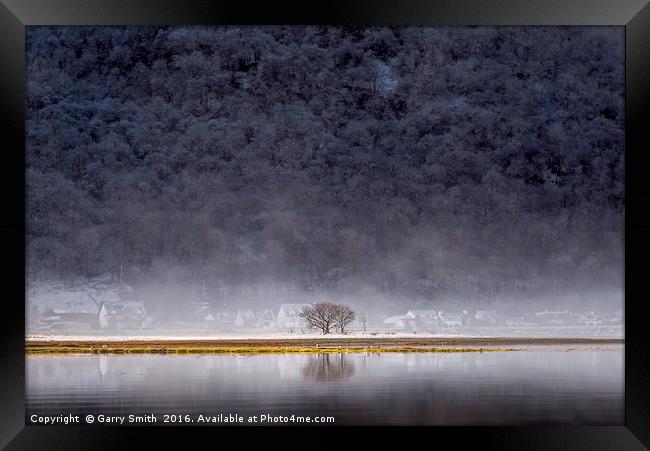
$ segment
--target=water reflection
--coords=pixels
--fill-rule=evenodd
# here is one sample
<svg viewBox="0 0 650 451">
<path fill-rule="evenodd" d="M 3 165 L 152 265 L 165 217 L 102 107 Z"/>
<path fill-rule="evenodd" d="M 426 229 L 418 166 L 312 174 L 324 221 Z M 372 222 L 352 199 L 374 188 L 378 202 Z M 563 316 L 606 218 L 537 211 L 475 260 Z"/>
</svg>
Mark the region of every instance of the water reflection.
<svg viewBox="0 0 650 451">
<path fill-rule="evenodd" d="M 101 355 L 101 353 L 98 357 L 98 361 L 100 374 L 102 378 L 106 376 L 108 363 L 108 356 L 106 355 Z"/>
<path fill-rule="evenodd" d="M 355 372 L 355 367 L 346 354 L 325 354 L 310 355 L 308 360 L 302 371 L 303 376 L 307 379 L 313 379 L 319 381 L 339 381 L 350 378 Z"/>
<path fill-rule="evenodd" d="M 234 412 L 244 415 L 272 414 L 277 415 L 333 415 L 337 424 L 428 424 L 432 425 L 579 424 L 623 424 L 624 396 L 623 351 L 622 347 L 609 351 L 534 351 L 495 353 L 328 354 L 205 355 L 102 355 L 28 356 L 26 371 L 26 413 L 57 415 L 63 411 L 75 414 L 185 413 L 190 414 L 214 414 Z"/>
</svg>

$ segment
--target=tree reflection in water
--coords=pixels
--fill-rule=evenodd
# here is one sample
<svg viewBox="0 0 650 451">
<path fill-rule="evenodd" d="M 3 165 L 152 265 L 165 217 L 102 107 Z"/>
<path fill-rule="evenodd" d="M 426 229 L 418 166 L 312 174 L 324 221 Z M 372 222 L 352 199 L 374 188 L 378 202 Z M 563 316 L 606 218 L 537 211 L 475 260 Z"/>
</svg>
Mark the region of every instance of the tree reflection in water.
<svg viewBox="0 0 650 451">
<path fill-rule="evenodd" d="M 354 365 L 346 355 L 342 354 L 318 354 L 310 357 L 307 364 L 303 367 L 303 376 L 307 379 L 314 379 L 318 381 L 338 381 L 350 378 L 354 374 L 355 370 Z"/>
</svg>

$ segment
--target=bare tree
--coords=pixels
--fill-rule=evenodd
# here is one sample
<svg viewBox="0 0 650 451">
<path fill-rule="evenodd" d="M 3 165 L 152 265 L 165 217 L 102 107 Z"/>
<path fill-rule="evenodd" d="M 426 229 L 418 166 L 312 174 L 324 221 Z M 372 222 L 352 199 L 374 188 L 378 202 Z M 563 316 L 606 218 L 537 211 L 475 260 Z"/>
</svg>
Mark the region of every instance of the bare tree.
<svg viewBox="0 0 650 451">
<path fill-rule="evenodd" d="M 367 319 L 368 321 L 367 313 L 360 313 L 359 316 L 359 321 L 361 322 L 363 329 L 364 333 L 366 331 L 367 327 Z"/>
<path fill-rule="evenodd" d="M 347 326 L 353 321 L 355 317 L 355 313 L 348 306 L 339 304 L 335 304 L 335 325 L 339 332 L 343 334 Z"/>
<path fill-rule="evenodd" d="M 305 307 L 298 315 L 300 318 L 304 319 L 308 326 L 308 327 L 321 330 L 322 334 L 327 334 L 338 324 L 339 312 L 339 305 L 331 303 L 317 303 L 312 306 Z"/>
</svg>

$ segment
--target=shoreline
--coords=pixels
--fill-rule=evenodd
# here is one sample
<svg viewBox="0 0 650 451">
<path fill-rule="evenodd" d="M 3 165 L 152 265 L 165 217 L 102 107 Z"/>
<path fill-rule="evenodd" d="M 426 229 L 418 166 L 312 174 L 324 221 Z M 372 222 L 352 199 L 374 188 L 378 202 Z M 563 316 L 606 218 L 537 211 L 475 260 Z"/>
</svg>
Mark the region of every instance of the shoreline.
<svg viewBox="0 0 650 451">
<path fill-rule="evenodd" d="M 268 338 L 198 339 L 114 340 L 99 339 L 81 340 L 31 340 L 27 338 L 25 344 L 25 354 L 245 354 L 290 353 L 404 352 L 498 352 L 527 350 L 523 346 L 600 345 L 623 345 L 625 340 L 613 338 L 520 338 L 495 337 L 491 338 L 465 337 L 423 338 L 329 337 L 327 338 Z"/>
</svg>

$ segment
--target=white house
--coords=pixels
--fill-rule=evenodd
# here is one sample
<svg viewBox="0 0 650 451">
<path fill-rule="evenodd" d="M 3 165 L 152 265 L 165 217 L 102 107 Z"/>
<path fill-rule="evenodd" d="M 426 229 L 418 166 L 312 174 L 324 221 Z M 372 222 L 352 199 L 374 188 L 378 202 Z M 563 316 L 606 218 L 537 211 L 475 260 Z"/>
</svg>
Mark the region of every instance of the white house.
<svg viewBox="0 0 650 451">
<path fill-rule="evenodd" d="M 59 298 L 52 301 L 40 309 L 40 315 L 38 315 L 39 309 L 35 307 L 32 315 L 36 314 L 42 324 L 54 325 L 65 328 L 88 329 L 96 328 L 99 308 L 90 296 L 79 295 L 81 296 L 71 296 L 68 298 Z"/>
<path fill-rule="evenodd" d="M 275 326 L 275 315 L 272 310 L 266 309 L 255 310 L 249 309 L 239 309 L 234 321 L 234 326 L 240 328 L 271 328 Z"/>
<path fill-rule="evenodd" d="M 408 311 L 404 317 L 408 319 L 414 319 L 419 318 L 426 319 L 437 320 L 438 318 L 437 312 L 434 310 L 420 309 L 414 309 Z"/>
<path fill-rule="evenodd" d="M 458 327 L 462 326 L 462 314 L 442 311 L 438 311 L 438 317 L 442 325 L 449 327 Z"/>
<path fill-rule="evenodd" d="M 430 330 L 439 326 L 439 320 L 437 312 L 431 309 L 411 309 L 402 317 L 404 321 L 404 328 L 415 331 Z"/>
<path fill-rule="evenodd" d="M 49 329 L 66 329 L 77 330 L 94 329 L 98 327 L 98 315 L 102 302 L 120 302 L 123 295 L 127 295 L 134 290 L 127 285 L 111 283 L 109 277 L 98 277 L 91 280 L 78 280 L 67 283 L 57 282 L 41 282 L 29 284 L 26 288 L 26 301 L 34 306 L 33 310 L 29 312 L 29 319 L 31 324 L 38 328 Z"/>
<path fill-rule="evenodd" d="M 383 324 L 392 328 L 393 329 L 403 330 L 406 326 L 405 318 L 404 317 L 400 315 L 395 315 L 397 316 L 392 316 L 387 318 L 383 320 Z"/>
<path fill-rule="evenodd" d="M 100 307 L 98 315 L 99 326 L 103 329 L 141 329 L 145 326 L 145 322 L 147 318 L 147 314 L 143 303 L 138 301 L 129 301 L 127 302 L 103 302 Z"/>
<path fill-rule="evenodd" d="M 276 319 L 277 328 L 289 329 L 302 328 L 306 327 L 305 321 L 299 317 L 299 314 L 304 308 L 312 306 L 306 303 L 297 303 L 295 304 L 281 304 Z"/>
<path fill-rule="evenodd" d="M 237 311 L 237 315 L 234 322 L 235 327 L 242 328 L 252 328 L 256 327 L 256 318 L 254 312 L 250 309 L 240 309 Z"/>
</svg>

